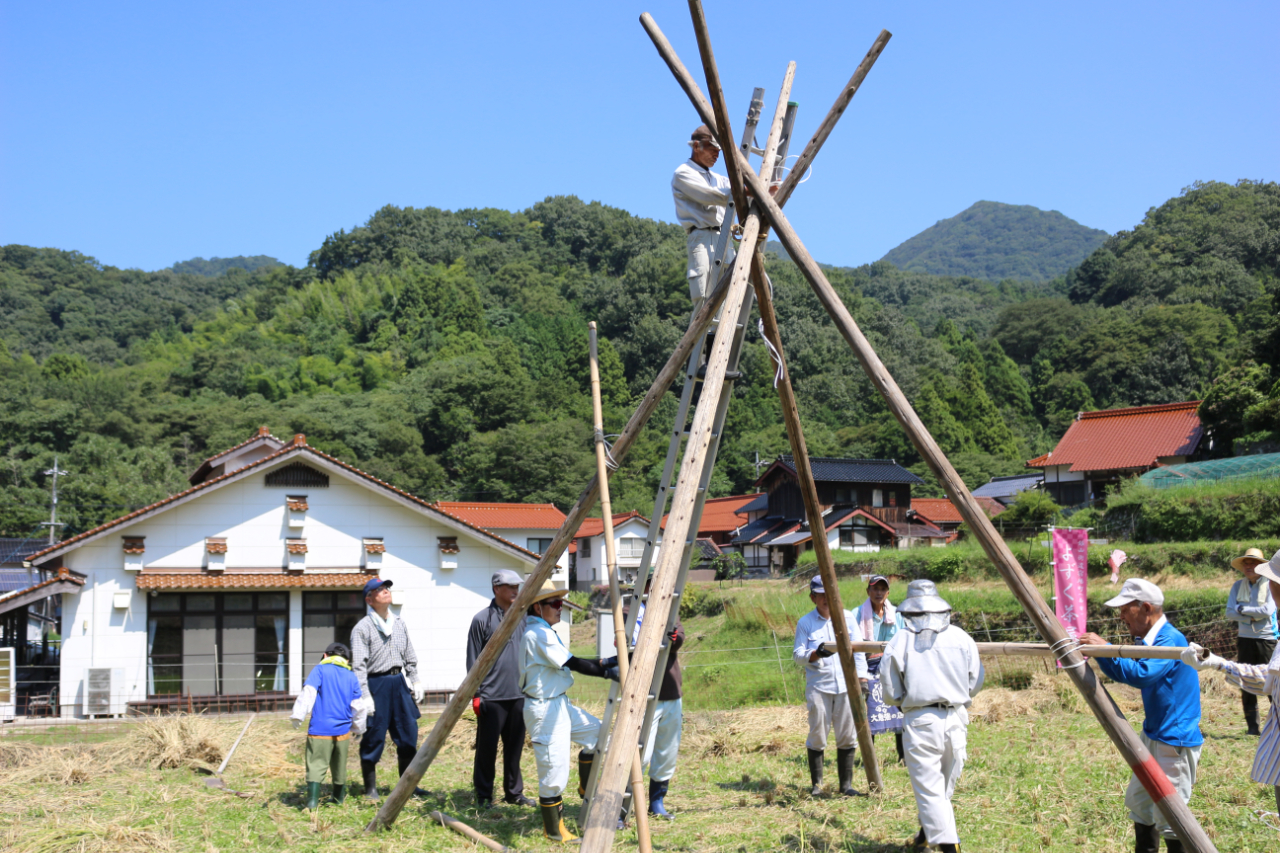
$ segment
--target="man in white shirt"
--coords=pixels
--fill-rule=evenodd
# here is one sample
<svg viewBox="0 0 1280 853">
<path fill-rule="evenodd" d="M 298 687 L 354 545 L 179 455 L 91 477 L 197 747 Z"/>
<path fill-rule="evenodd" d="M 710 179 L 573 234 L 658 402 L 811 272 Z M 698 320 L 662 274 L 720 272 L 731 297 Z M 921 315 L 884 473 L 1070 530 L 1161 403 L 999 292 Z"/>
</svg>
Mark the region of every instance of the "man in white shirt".
<svg viewBox="0 0 1280 853">
<path fill-rule="evenodd" d="M 713 284 L 711 257 L 722 226 L 727 205 L 733 200 L 727 177 L 709 171 L 719 158 L 721 147 L 705 124 L 694 130 L 688 144 L 693 149 L 690 158 L 676 169 L 672 181 L 672 187 L 677 219 L 687 233 L 688 266 L 686 271 L 695 311 Z M 735 255 L 730 246 L 721 261 L 728 263 Z"/>
<path fill-rule="evenodd" d="M 836 742 L 840 794 L 857 795 L 852 785 L 854 755 L 857 747 L 857 736 L 844 675 L 837 654 L 836 639 L 827 598 L 821 576 L 813 576 L 810 585 L 810 597 L 816 608 L 798 620 L 793 651 L 793 659 L 803 664 L 806 674 L 806 702 L 809 724 L 809 734 L 806 741 L 813 797 L 821 796 L 825 746 L 829 732 L 834 728 Z M 866 686 L 867 674 L 865 654 L 855 653 L 855 664 L 862 686 Z M 845 610 L 846 627 L 855 625 L 854 613 Z"/>
<path fill-rule="evenodd" d="M 950 605 L 938 595 L 934 582 L 919 579 L 908 584 L 907 597 L 898 608 L 904 628 L 889 641 L 884 653 L 879 675 L 886 704 L 899 706 L 905 714 L 904 742 L 906 763 L 916 801 L 921 828 L 912 845 L 918 851 L 936 844 L 943 853 L 959 853 L 960 846 L 951 799 L 966 757 L 968 710 L 985 677 L 975 641 L 959 627 L 950 625 Z"/>
</svg>

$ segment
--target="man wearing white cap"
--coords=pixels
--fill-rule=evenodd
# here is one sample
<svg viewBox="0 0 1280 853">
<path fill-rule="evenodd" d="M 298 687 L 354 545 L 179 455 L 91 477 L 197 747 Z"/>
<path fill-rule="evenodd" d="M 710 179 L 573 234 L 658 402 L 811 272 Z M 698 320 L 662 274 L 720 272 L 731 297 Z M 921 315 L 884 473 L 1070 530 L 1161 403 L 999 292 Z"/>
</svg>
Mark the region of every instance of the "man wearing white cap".
<svg viewBox="0 0 1280 853">
<path fill-rule="evenodd" d="M 837 657 L 836 640 L 826 593 L 820 576 L 814 576 L 810 583 L 810 597 L 816 608 L 798 620 L 792 658 L 804 665 L 806 676 L 806 704 L 808 712 L 809 734 L 806 741 L 813 796 L 821 796 L 824 764 L 824 752 L 828 734 L 834 729 L 837 748 L 837 763 L 840 793 L 846 795 L 858 794 L 852 785 L 853 765 L 857 739 L 844 673 Z M 865 654 L 855 653 L 855 662 L 858 675 L 864 686 L 867 678 Z M 846 609 L 844 613 L 846 626 L 854 626 L 854 614 Z"/>
<path fill-rule="evenodd" d="M 671 183 L 677 219 L 687 234 L 688 265 L 687 274 L 691 296 L 696 310 L 714 282 L 711 278 L 711 257 L 722 226 L 727 205 L 733 200 L 728 177 L 711 172 L 720 155 L 720 145 L 706 125 L 701 125 L 694 130 L 688 143 L 692 150 L 690 158 L 676 169 Z M 727 263 L 734 255 L 731 247 L 722 260 Z"/>
<path fill-rule="evenodd" d="M 1209 653 L 1195 643 L 1182 653 L 1182 660 L 1197 670 L 1216 669 L 1224 673 L 1228 681 L 1250 694 L 1270 696 L 1271 709 L 1261 733 L 1251 773 L 1253 781 L 1274 787 L 1277 808 L 1280 812 L 1280 649 L 1274 651 L 1269 661 L 1262 665 L 1232 662 Z M 1272 600 L 1280 600 L 1280 550 L 1269 561 L 1258 564 L 1253 568 L 1268 584 Z"/>
<path fill-rule="evenodd" d="M 478 809 L 492 806 L 496 758 L 499 740 L 503 747 L 503 788 L 505 803 L 526 806 L 535 805 L 523 793 L 524 787 L 520 764 L 526 729 L 523 717 L 524 697 L 519 688 L 519 643 L 524 632 L 522 626 L 513 633 L 479 687 L 473 701 L 477 722 L 476 746 L 473 770 L 473 783 Z M 522 581 L 521 575 L 511 570 L 498 570 L 491 575 L 492 598 L 489 606 L 475 615 L 469 628 L 466 655 L 467 671 L 471 670 L 514 601 Z"/>
<path fill-rule="evenodd" d="M 905 717 L 904 737 L 905 759 L 914 794 L 921 828 L 911 847 L 921 851 L 934 844 L 945 853 L 960 853 L 960 842 L 951 800 L 967 756 L 968 707 L 983 684 L 985 675 L 976 644 L 964 630 L 950 624 L 950 605 L 938 595 L 934 582 L 918 579 L 908 585 L 907 596 L 898 607 L 903 629 L 890 640 L 884 651 L 879 676 L 885 703 L 901 707 Z"/>
<path fill-rule="evenodd" d="M 1180 660 L 1148 658 L 1133 659 L 1097 658 L 1098 666 L 1109 678 L 1141 689 L 1145 717 L 1140 737 L 1184 803 L 1190 801 L 1204 739 L 1199 727 L 1201 716 L 1199 681 L 1194 669 Z M 1138 645 L 1184 647 L 1188 645 L 1185 636 L 1170 624 L 1163 613 L 1164 594 L 1154 583 L 1138 578 L 1126 579 L 1119 595 L 1104 603 L 1119 610 L 1119 615 Z M 1135 826 L 1135 853 L 1157 853 L 1162 835 L 1170 853 L 1178 853 L 1184 848 L 1136 775 L 1131 776 L 1124 800 Z M 1079 638 L 1083 645 L 1108 645 L 1107 641 L 1090 631 Z"/>
<path fill-rule="evenodd" d="M 1271 592 L 1268 580 L 1260 575 L 1256 568 L 1267 563 L 1262 551 L 1252 547 L 1243 555 L 1234 559 L 1230 565 L 1244 575 L 1234 583 L 1230 591 L 1226 607 L 1226 618 L 1237 623 L 1237 661 L 1244 664 L 1265 665 L 1270 661 L 1276 649 L 1278 632 L 1276 602 Z M 1257 696 L 1245 689 L 1242 693 L 1242 703 L 1248 734 L 1259 737 Z"/>
</svg>

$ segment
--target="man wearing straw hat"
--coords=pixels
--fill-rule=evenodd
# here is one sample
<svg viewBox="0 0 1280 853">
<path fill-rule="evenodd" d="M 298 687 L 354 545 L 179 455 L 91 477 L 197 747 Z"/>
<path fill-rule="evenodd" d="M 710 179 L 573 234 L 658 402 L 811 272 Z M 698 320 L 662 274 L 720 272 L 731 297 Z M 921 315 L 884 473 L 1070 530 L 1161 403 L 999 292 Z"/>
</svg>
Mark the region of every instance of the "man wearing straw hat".
<svg viewBox="0 0 1280 853">
<path fill-rule="evenodd" d="M 1197 670 L 1216 669 L 1223 672 L 1229 681 L 1245 691 L 1255 694 L 1268 695 L 1271 701 L 1271 709 L 1261 734 L 1251 773 L 1253 781 L 1274 787 L 1277 809 L 1280 814 L 1280 650 L 1275 651 L 1267 664 L 1249 664 L 1227 661 L 1208 652 L 1194 643 L 1182 655 L 1182 660 Z M 1269 561 L 1257 564 L 1252 569 L 1268 583 L 1273 600 L 1280 599 L 1280 550 Z"/>
<path fill-rule="evenodd" d="M 519 685 L 525 697 L 523 716 L 535 757 L 539 779 L 539 801 L 546 838 L 567 843 L 576 839 L 563 822 L 563 792 L 568 783 L 571 743 L 579 743 L 579 795 L 584 796 L 601 724 L 598 718 L 570 704 L 566 692 L 574 683 L 572 672 L 617 680 L 618 676 L 616 662 L 577 658 L 570 653 L 554 630 L 561 617 L 562 608 L 575 606 L 565 600 L 565 591 L 556 589 L 548 580 L 534 599 L 527 612 L 526 627 L 519 646 Z"/>
<path fill-rule="evenodd" d="M 1145 717 L 1140 738 L 1183 801 L 1189 803 L 1196 776 L 1203 740 L 1200 728 L 1201 711 L 1199 682 L 1194 669 L 1177 659 L 1142 658 L 1138 659 L 1097 658 L 1098 666 L 1110 679 L 1141 689 Z M 1169 623 L 1163 613 L 1163 592 L 1155 584 L 1137 577 L 1126 580 L 1119 595 L 1104 604 L 1119 609 L 1119 615 L 1139 645 L 1187 647 L 1186 637 Z M 1170 853 L 1180 853 L 1184 848 L 1136 775 L 1131 775 L 1124 800 L 1135 826 L 1135 853 L 1157 853 L 1162 835 Z M 1090 631 L 1079 638 L 1082 645 L 1108 645 L 1106 640 Z"/>
<path fill-rule="evenodd" d="M 1227 618 L 1238 623 L 1237 650 L 1237 661 L 1244 664 L 1265 665 L 1271 660 L 1277 646 L 1277 607 L 1268 580 L 1257 571 L 1258 567 L 1266 564 L 1267 560 L 1260 549 L 1251 548 L 1242 556 L 1234 559 L 1230 565 L 1244 575 L 1232 585 L 1226 607 Z M 1258 724 L 1257 696 L 1247 690 L 1242 690 L 1242 702 L 1248 735 L 1261 736 Z"/>
<path fill-rule="evenodd" d="M 885 702 L 900 707 L 904 713 L 905 760 L 914 793 L 921 828 L 911 847 L 921 851 L 934 844 L 945 853 L 959 853 L 960 843 L 951 799 L 967 755 L 968 706 L 983 684 L 985 674 L 975 641 L 963 630 L 950 624 L 950 605 L 940 597 L 933 582 L 919 579 L 908 584 L 907 596 L 898 608 L 904 628 L 885 647 L 879 675 Z"/>
<path fill-rule="evenodd" d="M 844 675 L 837 653 L 836 640 L 828 601 L 821 577 L 815 575 L 810 581 L 810 597 L 816 609 L 798 619 L 792 658 L 804 665 L 806 677 L 806 704 L 808 713 L 809 733 L 806 743 L 811 781 L 811 794 L 815 797 L 821 796 L 824 765 L 824 753 L 828 734 L 834 729 L 837 748 L 837 764 L 840 794 L 852 796 L 858 793 L 852 786 L 853 762 L 857 745 L 857 737 Z M 860 679 L 865 686 L 867 677 L 865 654 L 855 653 L 855 665 Z M 844 614 L 847 627 L 854 624 L 854 614 L 846 610 Z"/>
</svg>

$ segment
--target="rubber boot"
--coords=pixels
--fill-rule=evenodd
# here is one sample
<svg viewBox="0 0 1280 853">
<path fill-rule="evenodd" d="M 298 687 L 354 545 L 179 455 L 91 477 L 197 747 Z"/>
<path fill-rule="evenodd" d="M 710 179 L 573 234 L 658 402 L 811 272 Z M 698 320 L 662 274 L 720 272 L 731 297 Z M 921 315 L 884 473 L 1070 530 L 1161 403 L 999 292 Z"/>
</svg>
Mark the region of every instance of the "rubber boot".
<svg viewBox="0 0 1280 853">
<path fill-rule="evenodd" d="M 847 796 L 855 796 L 859 794 L 852 784 L 854 761 L 856 754 L 856 748 L 837 749 L 837 763 L 840 794 Z"/>
<path fill-rule="evenodd" d="M 306 782 L 307 792 L 306 809 L 313 812 L 318 810 L 321 784 L 317 782 Z"/>
<path fill-rule="evenodd" d="M 551 840 L 566 843 L 578 840 L 565 826 L 563 820 L 563 802 L 560 796 L 554 797 L 539 797 L 539 804 L 544 825 L 544 835 Z"/>
<path fill-rule="evenodd" d="M 365 760 L 361 760 L 361 767 L 364 790 L 364 796 L 374 804 L 380 801 L 377 789 L 377 777 L 376 770 L 377 766 L 375 762 Z"/>
<path fill-rule="evenodd" d="M 1182 842 L 1176 839 L 1165 839 L 1165 842 L 1168 853 L 1183 853 L 1184 848 Z"/>
<path fill-rule="evenodd" d="M 1154 825 L 1134 823 L 1135 835 L 1135 853 L 1159 853 L 1160 845 L 1160 835 Z"/>
<path fill-rule="evenodd" d="M 335 805 L 342 805 L 346 798 L 348 792 L 346 783 L 340 785 L 336 784 L 332 786 L 332 792 L 333 800 Z"/>
<path fill-rule="evenodd" d="M 1253 736 L 1260 736 L 1261 733 L 1259 728 L 1258 719 L 1257 706 L 1256 703 L 1251 707 L 1245 706 L 1244 713 L 1247 729 L 1246 734 Z"/>
<path fill-rule="evenodd" d="M 960 853 L 960 845 L 958 841 L 957 843 L 943 843 L 939 845 L 939 850 L 943 853 Z"/>
<path fill-rule="evenodd" d="M 807 749 L 808 759 L 811 782 L 811 796 L 817 797 L 822 795 L 823 764 L 824 760 L 824 750 Z"/>
<path fill-rule="evenodd" d="M 579 796 L 585 798 L 586 794 L 586 788 L 590 775 L 594 758 L 594 753 L 583 750 L 578 755 L 579 778 L 578 791 Z"/>
<path fill-rule="evenodd" d="M 926 851 L 930 849 L 924 829 L 922 826 L 918 833 L 909 846 L 912 851 Z"/>
<path fill-rule="evenodd" d="M 408 752 L 407 754 L 403 753 L 398 753 L 398 763 L 399 775 L 403 777 L 411 762 L 416 753 Z M 415 787 L 412 796 L 419 798 L 424 798 L 429 796 L 430 792 L 420 787 Z"/>
<path fill-rule="evenodd" d="M 651 780 L 649 787 L 649 805 L 648 809 L 650 813 L 668 820 L 674 820 L 673 816 L 665 809 L 664 800 L 669 788 L 669 780 L 663 781 Z"/>
<path fill-rule="evenodd" d="M 905 764 L 905 752 L 902 732 L 898 732 L 894 734 L 896 750 L 899 763 Z"/>
</svg>

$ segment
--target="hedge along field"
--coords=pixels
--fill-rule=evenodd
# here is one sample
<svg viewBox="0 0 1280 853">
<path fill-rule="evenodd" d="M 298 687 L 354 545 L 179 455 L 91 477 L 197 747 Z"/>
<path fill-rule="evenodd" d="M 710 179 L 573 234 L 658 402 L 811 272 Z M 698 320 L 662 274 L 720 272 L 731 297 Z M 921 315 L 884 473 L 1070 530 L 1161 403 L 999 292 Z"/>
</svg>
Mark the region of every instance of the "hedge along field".
<svg viewBox="0 0 1280 853">
<path fill-rule="evenodd" d="M 1135 478 L 1123 482 L 1117 493 L 1107 496 L 1107 509 L 1097 524 L 1108 535 L 1122 535 L 1137 542 L 1181 542 L 1230 538 L 1266 537 L 1271 540 L 1280 535 L 1280 479 L 1275 476 L 1193 483 L 1166 489 L 1156 489 Z"/>
</svg>

